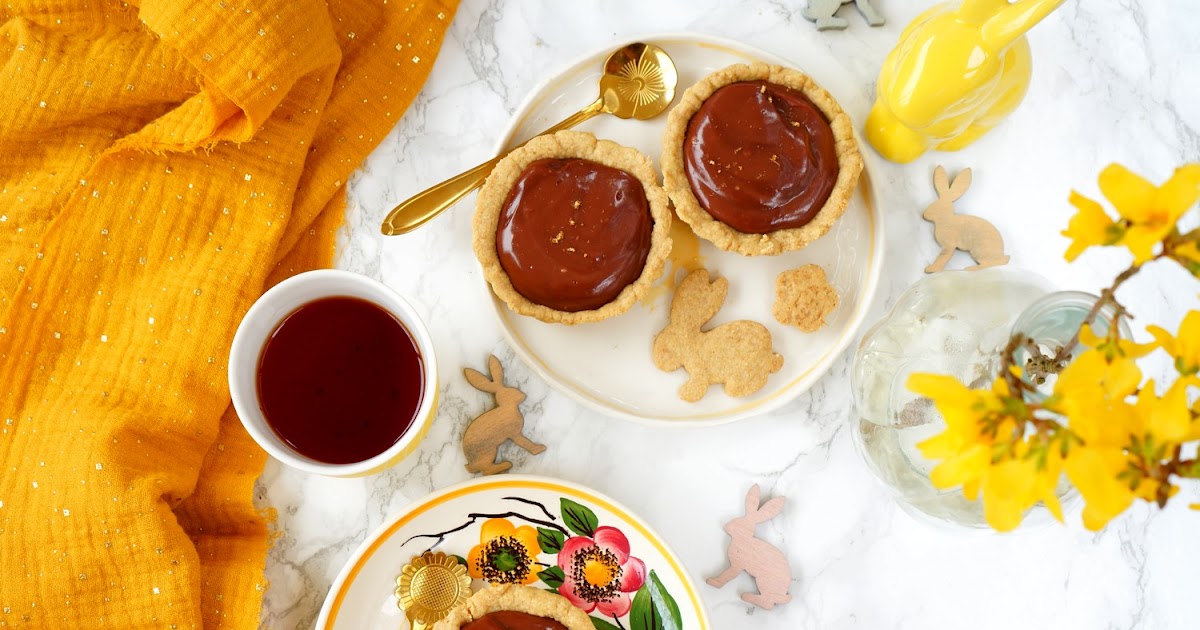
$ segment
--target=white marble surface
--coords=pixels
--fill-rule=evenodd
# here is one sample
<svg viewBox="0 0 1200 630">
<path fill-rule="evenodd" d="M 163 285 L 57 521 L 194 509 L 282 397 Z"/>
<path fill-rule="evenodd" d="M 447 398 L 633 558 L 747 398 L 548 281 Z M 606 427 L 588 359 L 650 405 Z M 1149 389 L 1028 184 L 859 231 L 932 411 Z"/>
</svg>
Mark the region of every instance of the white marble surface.
<svg viewBox="0 0 1200 630">
<path fill-rule="evenodd" d="M 338 266 L 381 279 L 408 297 L 426 318 L 440 356 L 443 402 L 435 426 L 418 452 L 393 470 L 361 480 L 323 479 L 269 464 L 259 486 L 259 503 L 278 508 L 281 536 L 268 556 L 264 624 L 275 628 L 310 627 L 333 579 L 356 546 L 387 517 L 427 492 L 469 478 L 456 440 L 468 420 L 491 403 L 461 378 L 462 365 L 481 365 L 488 352 L 506 361 L 508 378 L 526 390 L 527 432 L 552 448 L 537 458 L 507 446 L 516 471 L 557 477 L 590 485 L 628 505 L 661 531 L 699 581 L 723 567 L 726 536 L 719 525 L 738 512 L 745 489 L 754 482 L 790 501 L 783 515 L 759 533 L 785 549 L 793 570 L 792 603 L 767 613 L 747 606 L 736 595 L 752 585 L 745 575 L 722 590 L 699 586 L 717 629 L 734 628 L 1195 628 L 1195 590 L 1200 581 L 1200 514 L 1185 509 L 1200 490 L 1162 512 L 1139 505 L 1098 535 L 1077 524 L 1008 536 L 948 533 L 915 521 L 900 511 L 862 463 L 850 440 L 849 356 L 844 356 L 818 385 L 777 413 L 728 426 L 695 430 L 649 428 L 600 416 L 559 395 L 517 362 L 488 311 L 468 241 L 471 199 L 412 236 L 383 238 L 376 229 L 386 210 L 405 197 L 487 158 L 511 113 L 535 84 L 576 57 L 641 34 L 668 31 L 702 32 L 745 41 L 789 59 L 801 38 L 817 38 L 844 60 L 844 71 L 858 77 L 859 90 L 836 96 L 856 121 L 865 119 L 879 66 L 903 26 L 929 3 L 922 0 L 874 0 L 889 22 L 873 30 L 849 6 L 850 29 L 820 34 L 799 15 L 804 0 L 749 2 L 726 0 L 529 2 L 464 0 L 423 94 L 350 183 L 350 204 Z M 936 254 L 930 228 L 918 215 L 933 193 L 928 178 L 934 164 L 975 168 L 975 183 L 961 210 L 990 218 L 1006 236 L 1014 265 L 1037 269 L 1066 288 L 1095 290 L 1126 261 L 1115 255 L 1088 255 L 1072 266 L 1062 260 L 1069 188 L 1096 196 L 1095 174 L 1114 159 L 1161 182 L 1177 164 L 1200 157 L 1200 16 L 1190 0 L 1099 2 L 1070 1 L 1031 34 L 1035 69 L 1029 97 L 1008 122 L 966 151 L 883 168 L 877 181 L 888 216 L 887 263 L 871 320 L 875 320 Z M 1143 323 L 1176 324 L 1188 308 L 1197 308 L 1197 286 L 1182 274 L 1155 268 L 1122 295 Z"/>
</svg>

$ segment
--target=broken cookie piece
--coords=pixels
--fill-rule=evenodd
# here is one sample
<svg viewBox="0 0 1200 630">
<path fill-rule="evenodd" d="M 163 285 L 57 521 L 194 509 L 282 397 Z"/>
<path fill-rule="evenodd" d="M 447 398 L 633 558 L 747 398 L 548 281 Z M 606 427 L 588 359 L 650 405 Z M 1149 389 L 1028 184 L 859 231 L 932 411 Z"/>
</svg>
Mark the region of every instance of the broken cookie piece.
<svg viewBox="0 0 1200 630">
<path fill-rule="evenodd" d="M 836 309 L 838 302 L 837 292 L 827 280 L 825 271 L 819 265 L 809 264 L 796 269 L 785 271 L 778 276 L 776 282 L 776 298 L 773 309 L 773 314 L 777 321 L 786 325 L 794 326 L 805 332 L 815 332 L 826 324 L 825 318 Z"/>
</svg>

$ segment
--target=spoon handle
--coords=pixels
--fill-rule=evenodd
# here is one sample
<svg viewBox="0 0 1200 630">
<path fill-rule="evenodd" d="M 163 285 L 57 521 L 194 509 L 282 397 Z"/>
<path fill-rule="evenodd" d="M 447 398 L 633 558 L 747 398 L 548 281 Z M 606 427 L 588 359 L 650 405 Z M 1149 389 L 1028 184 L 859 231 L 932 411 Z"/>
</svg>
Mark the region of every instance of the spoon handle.
<svg viewBox="0 0 1200 630">
<path fill-rule="evenodd" d="M 511 151 L 506 151 L 479 165 L 429 188 L 394 207 L 384 220 L 381 229 L 382 233 L 389 236 L 408 233 L 428 222 L 474 190 L 482 185 L 496 164 Z M 595 102 L 538 135 L 545 135 L 572 127 L 603 112 L 604 108 L 604 98 L 598 98 Z"/>
</svg>

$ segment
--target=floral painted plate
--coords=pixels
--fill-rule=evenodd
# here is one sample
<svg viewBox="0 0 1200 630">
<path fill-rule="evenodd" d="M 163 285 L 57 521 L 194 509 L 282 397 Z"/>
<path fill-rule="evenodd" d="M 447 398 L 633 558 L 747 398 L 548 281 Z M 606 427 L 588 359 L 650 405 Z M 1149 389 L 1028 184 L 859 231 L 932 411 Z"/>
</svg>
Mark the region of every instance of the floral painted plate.
<svg viewBox="0 0 1200 630">
<path fill-rule="evenodd" d="M 452 568 L 469 575 L 474 590 L 501 583 L 519 583 L 556 592 L 592 616 L 594 626 L 601 630 L 703 630 L 711 627 L 695 586 L 679 559 L 649 526 L 615 501 L 581 486 L 546 478 L 506 475 L 501 478 L 481 478 L 434 493 L 413 503 L 370 535 L 342 569 L 325 600 L 316 625 L 321 630 L 404 629 L 414 627 L 400 605 L 405 585 L 412 582 L 411 568 L 405 577 L 405 567 L 428 551 L 445 553 Z"/>
<path fill-rule="evenodd" d="M 573 326 L 546 323 L 517 314 L 492 294 L 481 274 L 481 284 L 506 337 L 518 356 L 554 388 L 605 415 L 674 426 L 712 425 L 767 413 L 793 400 L 817 382 L 852 341 L 863 324 L 878 285 L 884 246 L 884 216 L 872 183 L 879 169 L 870 150 L 863 149 L 864 173 L 846 211 L 829 233 L 804 249 L 775 256 L 747 257 L 719 250 L 708 242 L 699 243 L 700 262 L 714 275 L 729 279 L 729 296 L 711 326 L 745 318 L 762 323 L 770 330 L 775 350 L 784 356 L 783 369 L 769 377 L 766 387 L 744 398 L 732 398 L 716 385 L 698 403 L 683 402 L 677 392 L 687 379 L 685 371 L 663 372 L 654 367 L 651 354 L 652 338 L 667 324 L 674 284 L 695 260 L 678 241 L 666 274 L 643 301 L 619 317 Z M 819 38 L 796 38 L 786 59 L 744 44 L 707 35 L 663 34 L 638 39 L 660 45 L 674 60 L 679 76 L 676 98 L 705 75 L 732 64 L 762 61 L 801 69 L 832 93 L 858 124 L 865 118 L 870 100 Z M 596 98 L 596 87 L 607 55 L 627 42 L 615 42 L 580 59 L 533 90 L 499 140 L 497 150 L 514 145 L 547 128 Z M 771 315 L 777 274 L 807 264 L 821 265 L 839 295 L 839 304 L 819 331 L 807 333 L 780 323 Z M 658 164 L 667 114 L 645 122 L 598 115 L 577 128 L 639 150 Z M 682 222 L 676 239 L 691 235 Z"/>
</svg>

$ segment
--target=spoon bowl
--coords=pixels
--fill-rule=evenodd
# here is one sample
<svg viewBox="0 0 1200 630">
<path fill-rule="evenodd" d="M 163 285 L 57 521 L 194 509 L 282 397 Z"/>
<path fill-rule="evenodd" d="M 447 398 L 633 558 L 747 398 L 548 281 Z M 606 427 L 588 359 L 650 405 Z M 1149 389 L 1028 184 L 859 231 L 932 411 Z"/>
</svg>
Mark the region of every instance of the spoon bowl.
<svg viewBox="0 0 1200 630">
<path fill-rule="evenodd" d="M 678 80 L 677 71 L 672 60 L 662 48 L 651 44 L 634 43 L 617 50 L 606 61 L 603 75 L 600 81 L 601 96 L 604 100 L 604 111 L 624 119 L 633 118 L 643 120 L 652 118 L 663 112 L 673 101 Z"/>
<path fill-rule="evenodd" d="M 666 51 L 654 44 L 632 43 L 613 52 L 605 62 L 604 73 L 599 82 L 599 96 L 593 103 L 539 134 L 544 135 L 570 128 L 600 114 L 611 114 L 623 119 L 647 120 L 661 114 L 673 101 L 678 80 L 676 67 Z M 382 223 L 381 232 L 388 236 L 407 233 L 428 222 L 481 185 L 499 161 L 508 154 L 507 150 L 488 161 L 417 194 L 393 208 Z"/>
</svg>

